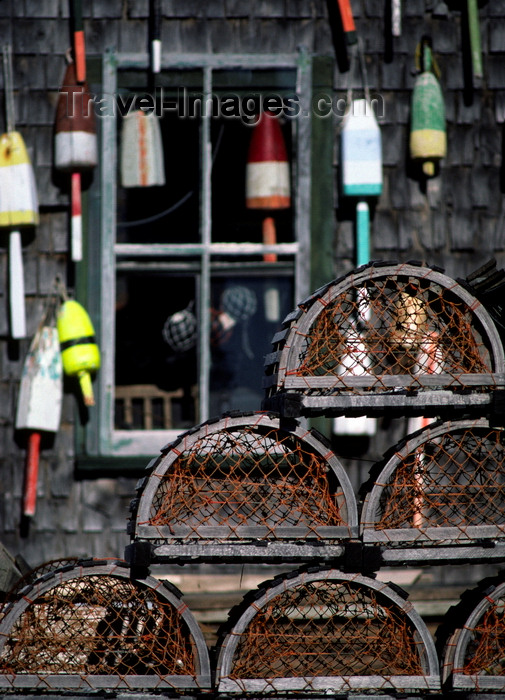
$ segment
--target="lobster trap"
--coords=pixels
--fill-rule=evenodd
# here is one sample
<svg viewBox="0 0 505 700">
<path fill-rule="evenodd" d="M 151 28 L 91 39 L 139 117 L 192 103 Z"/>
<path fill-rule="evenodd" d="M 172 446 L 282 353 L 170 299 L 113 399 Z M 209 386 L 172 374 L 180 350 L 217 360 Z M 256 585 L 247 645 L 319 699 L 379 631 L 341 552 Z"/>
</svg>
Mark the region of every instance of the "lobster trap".
<svg viewBox="0 0 505 700">
<path fill-rule="evenodd" d="M 25 587 L 12 603 L 7 604 L 0 626 L 0 690 L 72 691 L 116 689 L 129 690 L 169 690 L 180 691 L 209 688 L 211 680 L 208 653 L 201 630 L 174 587 L 149 577 L 142 581 L 132 581 L 126 563 L 89 560 L 54 570 Z"/>
<path fill-rule="evenodd" d="M 235 619 L 224 632 L 219 648 L 216 682 L 218 692 L 233 693 L 329 693 L 361 690 L 404 691 L 434 691 L 440 688 L 438 661 L 433 641 L 423 622 L 406 598 L 388 585 L 362 575 L 348 574 L 332 569 L 299 570 L 274 579 L 230 614 L 230 620 Z"/>
<path fill-rule="evenodd" d="M 133 502 L 130 529 L 133 542 L 127 549 L 127 557 L 134 566 L 145 554 L 145 546 L 149 546 L 148 563 L 160 563 L 177 559 L 249 559 L 253 561 L 277 561 L 336 557 L 342 554 L 341 541 L 358 535 L 358 519 L 355 498 L 348 476 L 324 437 L 314 431 L 303 429 L 294 421 L 285 429 L 275 415 L 263 413 L 236 413 L 198 426 L 167 446 L 149 468 L 150 472 L 139 484 L 138 498 Z"/>
<path fill-rule="evenodd" d="M 487 311 L 466 287 L 433 268 L 417 263 L 404 264 L 372 263 L 336 280 L 318 290 L 285 319 L 283 329 L 273 337 L 273 352 L 266 356 L 264 384 L 266 391 L 264 407 L 286 416 L 323 414 L 327 416 L 395 413 L 428 416 L 457 411 L 480 413 L 493 410 L 495 390 L 505 388 L 505 367 L 503 347 L 495 324 Z"/>
<path fill-rule="evenodd" d="M 392 563 L 396 562 L 469 558 L 491 559 L 505 556 L 505 429 L 493 427 L 487 419 L 468 420 L 434 423 L 407 437 L 389 451 L 383 463 L 375 466 L 369 483 L 363 488 L 366 494 L 360 520 L 361 535 L 365 544 L 379 544 L 383 546 L 382 555 L 383 561 Z"/>
<path fill-rule="evenodd" d="M 446 688 L 458 691 L 487 692 L 505 691 L 505 583 L 502 575 L 501 580 L 497 579 L 493 582 L 485 581 L 475 591 L 467 592 L 460 603 L 448 612 L 448 616 L 454 619 L 452 633 L 448 634 L 442 654 L 442 677 Z M 469 610 L 469 601 L 473 604 Z"/>
</svg>

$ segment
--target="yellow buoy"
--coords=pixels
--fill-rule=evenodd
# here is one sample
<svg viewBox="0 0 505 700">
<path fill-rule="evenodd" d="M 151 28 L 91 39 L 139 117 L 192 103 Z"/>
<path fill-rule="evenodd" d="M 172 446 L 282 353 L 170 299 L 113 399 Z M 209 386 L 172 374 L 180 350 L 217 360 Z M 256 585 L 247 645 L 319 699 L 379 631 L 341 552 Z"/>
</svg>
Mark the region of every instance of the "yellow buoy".
<svg viewBox="0 0 505 700">
<path fill-rule="evenodd" d="M 83 396 L 85 405 L 90 406 L 95 405 L 91 379 L 91 373 L 97 371 L 100 366 L 100 354 L 96 342 L 94 328 L 87 312 L 81 304 L 74 300 L 67 300 L 62 305 L 58 313 L 57 326 L 62 356 L 63 368 L 66 374 L 78 378 Z"/>
</svg>

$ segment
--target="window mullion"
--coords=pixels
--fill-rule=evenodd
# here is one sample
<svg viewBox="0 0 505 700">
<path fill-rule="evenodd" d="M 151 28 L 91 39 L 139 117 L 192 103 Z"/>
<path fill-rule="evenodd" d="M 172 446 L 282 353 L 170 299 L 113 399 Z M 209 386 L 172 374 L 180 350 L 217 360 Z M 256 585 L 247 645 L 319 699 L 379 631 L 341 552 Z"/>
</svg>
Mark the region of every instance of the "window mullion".
<svg viewBox="0 0 505 700">
<path fill-rule="evenodd" d="M 101 159 L 101 228 L 102 232 L 101 259 L 101 308 L 100 313 L 102 346 L 101 351 L 101 370 L 99 374 L 99 385 L 100 399 L 98 403 L 98 429 L 100 452 L 107 452 L 111 449 L 113 422 L 113 397 L 115 350 L 115 291 L 116 287 L 114 246 L 116 235 L 116 162 L 117 157 L 116 134 L 116 119 L 112 114 L 102 118 L 102 137 L 104 145 L 104 155 Z M 107 51 L 104 56 L 103 71 L 103 91 L 106 96 L 115 95 L 117 91 L 117 62 L 113 52 Z"/>
<path fill-rule="evenodd" d="M 210 253 L 212 234 L 211 172 L 212 168 L 212 152 L 210 115 L 205 106 L 207 98 L 211 99 L 212 91 L 212 69 L 207 66 L 203 72 L 203 95 L 201 131 L 201 180 L 200 221 L 201 241 L 203 248 L 201 260 L 202 263 L 199 294 L 200 302 L 199 367 L 199 417 L 201 422 L 208 419 L 210 370 L 210 316 L 209 312 L 211 304 L 211 276 Z"/>
<path fill-rule="evenodd" d="M 310 293 L 310 247 L 311 213 L 311 124 L 312 106 L 311 102 L 312 88 L 312 61 L 306 49 L 302 47 L 298 56 L 297 79 L 296 91 L 301 101 L 300 107 L 302 116 L 295 120 L 297 132 L 296 175 L 295 200 L 295 237 L 299 245 L 299 251 L 296 257 L 295 292 L 296 299 L 303 299 Z"/>
</svg>

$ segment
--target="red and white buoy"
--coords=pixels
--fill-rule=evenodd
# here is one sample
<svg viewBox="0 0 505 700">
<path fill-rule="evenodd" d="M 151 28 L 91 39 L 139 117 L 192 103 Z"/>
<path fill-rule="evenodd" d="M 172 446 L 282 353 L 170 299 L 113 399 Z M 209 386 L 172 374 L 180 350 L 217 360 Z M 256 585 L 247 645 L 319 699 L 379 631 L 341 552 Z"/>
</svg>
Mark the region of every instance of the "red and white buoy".
<svg viewBox="0 0 505 700">
<path fill-rule="evenodd" d="M 23 500 L 23 516 L 30 517 L 35 514 L 36 504 L 40 446 L 42 434 L 55 433 L 59 429 L 63 391 L 63 377 L 61 353 L 57 330 L 53 323 L 43 321 L 39 327 L 33 339 L 24 364 L 18 399 L 15 423 L 16 429 L 27 433 L 27 449 L 25 471 L 25 484 Z"/>
<path fill-rule="evenodd" d="M 97 142 L 95 120 L 91 95 L 87 83 L 79 84 L 76 75 L 75 63 L 69 63 L 60 92 L 57 110 L 55 132 L 55 167 L 59 170 L 71 173 L 71 254 L 73 262 L 82 260 L 82 226 L 81 203 L 81 174 L 95 167 L 97 163 Z"/>
<path fill-rule="evenodd" d="M 267 112 L 263 112 L 254 128 L 249 148 L 246 176 L 246 208 L 251 209 L 259 209 L 271 212 L 289 208 L 291 204 L 290 171 L 285 142 L 277 116 Z M 265 293 L 265 311 L 267 320 L 277 322 L 280 317 L 279 297 L 277 288 L 270 284 Z M 275 222 L 273 216 L 266 216 L 263 221 L 262 232 L 263 245 L 273 245 L 277 241 Z M 277 258 L 276 253 L 265 253 L 263 257 L 265 262 L 276 262 Z"/>
</svg>

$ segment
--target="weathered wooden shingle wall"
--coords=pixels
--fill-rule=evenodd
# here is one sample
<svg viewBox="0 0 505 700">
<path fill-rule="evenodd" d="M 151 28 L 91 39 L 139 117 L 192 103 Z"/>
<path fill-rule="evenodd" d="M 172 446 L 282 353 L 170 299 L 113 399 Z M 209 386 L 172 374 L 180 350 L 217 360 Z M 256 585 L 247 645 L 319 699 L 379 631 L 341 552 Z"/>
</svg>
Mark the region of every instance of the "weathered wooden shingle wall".
<svg viewBox="0 0 505 700">
<path fill-rule="evenodd" d="M 384 144 L 385 186 L 373 219 L 374 256 L 391 259 L 423 258 L 444 267 L 451 276 L 463 276 L 494 254 L 503 264 L 504 228 L 503 124 L 505 117 L 505 1 L 483 2 L 480 12 L 484 67 L 484 85 L 465 103 L 465 83 L 462 59 L 461 3 L 447 3 L 450 10 L 444 14 L 444 4 L 435 0 L 410 0 L 403 2 L 404 18 L 401 38 L 395 39 L 389 55 L 384 30 L 384 0 L 353 0 L 352 5 L 364 50 L 370 89 L 384 98 L 385 113 L 381 123 Z M 133 478 L 75 479 L 73 429 L 75 397 L 66 393 L 62 425 L 53 445 L 45 445 L 41 457 L 37 511 L 28 534 L 20 535 L 20 500 L 23 480 L 24 444 L 14 433 L 13 422 L 22 362 L 29 345 L 29 338 L 16 345 L 8 341 L 5 295 L 6 265 L 6 238 L 1 234 L 0 321 L 0 539 L 13 553 L 21 553 L 32 566 L 56 557 L 75 555 L 119 556 L 123 553 L 128 503 L 135 487 Z M 70 45 L 67 0 L 0 0 L 0 36 L 13 45 L 17 120 L 35 166 L 41 206 L 41 222 L 34 237 L 24 240 L 24 252 L 29 336 L 33 334 L 56 273 L 61 275 L 72 291 L 73 272 L 68 263 L 68 195 L 52 172 L 52 133 L 58 90 L 65 68 L 64 53 Z M 295 51 L 299 44 L 318 54 L 336 57 L 325 0 L 163 0 L 162 47 L 168 51 L 251 52 Z M 436 182 L 427 193 L 408 175 L 407 154 L 410 93 L 414 83 L 414 49 L 424 33 L 430 34 L 441 72 L 447 111 L 449 152 Z M 110 45 L 122 51 L 146 51 L 148 32 L 148 0 L 83 0 L 88 56 L 100 54 Z M 335 184 L 335 200 L 328 208 L 328 216 L 335 220 L 335 275 L 353 266 L 354 230 L 352 215 L 339 201 Z M 342 92 L 348 78 L 336 62 L 334 82 L 337 93 Z M 1 130 L 5 117 L 0 109 Z M 271 339 L 265 339 L 266 353 Z"/>
</svg>

